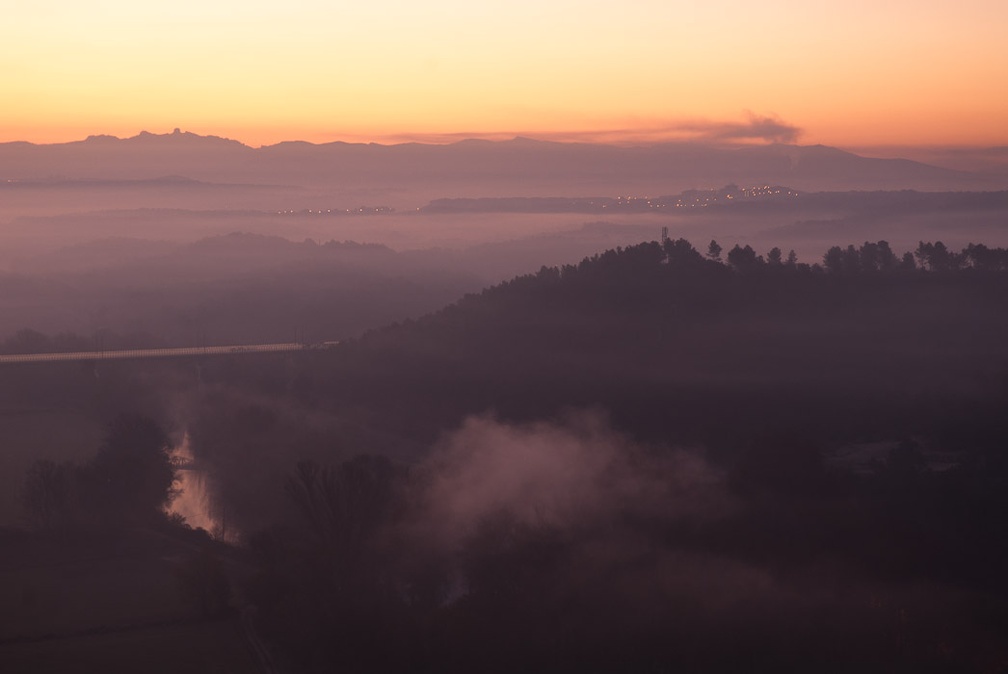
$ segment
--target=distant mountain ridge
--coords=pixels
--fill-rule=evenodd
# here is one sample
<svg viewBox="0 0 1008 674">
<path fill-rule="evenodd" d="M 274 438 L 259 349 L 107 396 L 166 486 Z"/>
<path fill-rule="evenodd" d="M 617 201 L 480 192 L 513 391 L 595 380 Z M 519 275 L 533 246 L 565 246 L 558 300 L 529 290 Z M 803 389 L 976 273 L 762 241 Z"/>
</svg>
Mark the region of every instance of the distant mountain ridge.
<svg viewBox="0 0 1008 674">
<path fill-rule="evenodd" d="M 452 195 L 451 185 L 482 187 L 487 196 L 529 194 L 548 187 L 579 196 L 636 186 L 645 192 L 669 194 L 671 189 L 706 188 L 728 184 L 787 184 L 799 189 L 913 189 L 932 190 L 1005 188 L 990 176 L 944 168 L 910 160 L 869 158 L 823 145 L 783 145 L 737 146 L 694 143 L 668 143 L 632 146 L 551 142 L 518 137 L 507 141 L 465 140 L 445 145 L 406 143 L 393 145 L 335 142 L 321 144 L 293 141 L 254 148 L 232 139 L 176 131 L 166 134 L 143 132 L 128 139 L 93 135 L 82 141 L 45 145 L 20 142 L 0 143 L 0 180 L 71 179 L 149 179 L 175 175 L 201 181 L 321 185 L 379 186 L 392 189 L 445 184 L 439 196 Z"/>
</svg>

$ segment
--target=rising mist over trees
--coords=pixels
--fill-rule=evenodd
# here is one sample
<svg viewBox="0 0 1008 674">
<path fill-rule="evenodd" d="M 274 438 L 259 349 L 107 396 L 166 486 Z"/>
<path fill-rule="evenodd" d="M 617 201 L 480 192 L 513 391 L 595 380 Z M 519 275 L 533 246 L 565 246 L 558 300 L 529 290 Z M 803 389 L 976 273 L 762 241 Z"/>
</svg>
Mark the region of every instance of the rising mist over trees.
<svg viewBox="0 0 1008 674">
<path fill-rule="evenodd" d="M 289 475 L 287 498 L 276 503 L 291 518 L 262 534 L 254 544 L 265 565 L 255 587 L 265 614 L 264 628 L 298 666 L 311 670 L 335 662 L 354 669 L 510 670 L 565 671 L 671 668 L 735 671 L 739 668 L 858 667 L 873 671 L 983 671 L 987 661 L 976 650 L 1005 648 L 978 635 L 995 633 L 1006 614 L 1003 561 L 1005 457 L 1005 281 L 998 252 L 978 263 L 975 246 L 935 265 L 937 244 L 921 244 L 915 257 L 897 256 L 884 241 L 828 250 L 822 264 L 805 264 L 735 246 L 726 265 L 712 262 L 681 240 L 632 247 L 502 284 L 428 318 L 374 333 L 299 370 L 291 390 L 310 404 L 332 409 L 381 409 L 381 423 L 406 434 L 452 428 L 429 459 L 398 466 L 365 456 L 328 467 L 303 463 Z M 608 410 L 608 416 L 563 417 L 570 406 Z M 452 519 L 469 516 L 461 538 L 453 537 Z M 358 532 L 338 546 L 327 531 Z M 376 635 L 389 635 L 400 648 L 385 650 Z M 461 417 L 491 409 L 495 417 Z"/>
</svg>

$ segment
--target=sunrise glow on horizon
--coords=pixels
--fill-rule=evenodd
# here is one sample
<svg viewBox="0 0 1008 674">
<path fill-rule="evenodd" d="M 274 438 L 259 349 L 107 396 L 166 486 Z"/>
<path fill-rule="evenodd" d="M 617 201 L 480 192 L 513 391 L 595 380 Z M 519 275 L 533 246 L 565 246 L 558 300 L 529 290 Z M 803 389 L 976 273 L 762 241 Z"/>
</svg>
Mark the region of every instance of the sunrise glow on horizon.
<svg viewBox="0 0 1008 674">
<path fill-rule="evenodd" d="M 444 142 L 463 137 L 531 136 L 545 139 L 638 142 L 698 138 L 836 145 L 1008 145 L 1008 53 L 1003 40 L 1008 4 L 999 0 L 851 2 L 669 2 L 662 0 L 554 0 L 469 3 L 441 0 L 424 3 L 390 0 L 361 3 L 180 0 L 156 5 L 118 0 L 13 2 L 0 26 L 0 75 L 5 104 L 0 108 L 0 141 L 67 142 L 98 133 L 129 137 L 143 130 L 165 134 L 174 128 L 232 138 L 253 146 L 298 139 L 309 141 Z"/>
</svg>

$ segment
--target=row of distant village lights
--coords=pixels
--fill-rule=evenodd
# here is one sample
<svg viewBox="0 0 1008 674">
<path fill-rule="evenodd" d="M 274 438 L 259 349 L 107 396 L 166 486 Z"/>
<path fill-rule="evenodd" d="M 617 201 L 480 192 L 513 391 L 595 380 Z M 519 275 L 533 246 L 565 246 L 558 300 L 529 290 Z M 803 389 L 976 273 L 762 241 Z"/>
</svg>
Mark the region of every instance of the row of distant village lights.
<svg viewBox="0 0 1008 674">
<path fill-rule="evenodd" d="M 298 210 L 292 209 L 277 211 L 277 215 L 297 215 L 301 214 L 322 215 L 357 215 L 370 214 L 391 213 L 396 209 L 389 207 L 360 207 L 355 209 L 304 209 Z"/>
<path fill-rule="evenodd" d="M 296 210 L 292 209 L 277 211 L 277 215 L 297 215 L 301 214 L 318 215 L 355 215 L 393 213 L 396 209 L 389 207 L 360 207 L 355 209 L 306 209 Z M 738 191 L 745 197 L 752 198 L 762 196 L 783 196 L 797 199 L 799 193 L 790 189 L 776 186 L 765 185 L 761 187 L 742 188 Z M 702 207 L 706 207 L 709 203 L 718 201 L 717 191 L 710 190 L 711 195 L 694 199 L 692 203 L 684 202 L 680 197 L 674 204 L 675 208 L 694 207 L 698 204 Z M 658 201 L 654 201 L 648 197 L 637 197 L 629 196 L 616 196 L 616 205 L 629 204 L 636 201 L 645 200 L 649 208 L 666 208 L 668 204 Z M 734 194 L 725 194 L 726 199 L 733 200 Z M 601 208 L 606 209 L 608 204 L 601 204 Z M 589 205 L 594 205 L 594 201 L 588 201 Z M 417 207 L 416 211 L 422 210 Z"/>
<path fill-rule="evenodd" d="M 761 187 L 742 188 L 738 191 L 745 197 L 753 198 L 763 196 L 783 196 L 797 199 L 799 192 L 786 188 L 766 185 Z M 679 209 L 688 206 L 692 208 L 697 206 L 706 207 L 709 203 L 718 201 L 717 191 L 709 190 L 712 196 L 707 196 L 695 198 L 692 203 L 684 202 L 681 198 L 676 200 L 674 206 Z M 617 196 L 616 201 L 617 205 L 628 204 L 635 201 L 646 200 L 648 208 L 666 208 L 668 204 L 660 201 L 656 202 L 647 197 Z M 733 200 L 734 194 L 725 194 L 726 199 Z M 607 204 L 602 204 L 600 208 L 607 209 Z"/>
</svg>

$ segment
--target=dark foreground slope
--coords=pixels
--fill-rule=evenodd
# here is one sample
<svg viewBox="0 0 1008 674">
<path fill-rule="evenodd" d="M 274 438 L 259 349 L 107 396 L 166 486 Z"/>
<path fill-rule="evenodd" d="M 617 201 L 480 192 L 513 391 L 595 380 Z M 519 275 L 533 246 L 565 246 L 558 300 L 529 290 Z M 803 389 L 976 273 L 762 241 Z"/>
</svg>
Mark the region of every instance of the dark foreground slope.
<svg viewBox="0 0 1008 674">
<path fill-rule="evenodd" d="M 189 381 L 186 422 L 196 460 L 209 472 L 230 525 L 243 531 L 250 572 L 235 582 L 260 637 L 286 671 L 574 672 L 735 671 L 999 672 L 1008 660 L 1008 421 L 1008 285 L 1003 252 L 972 248 L 960 256 L 929 243 L 901 262 L 881 243 L 828 251 L 822 267 L 762 262 L 752 250 L 732 249 L 729 266 L 703 258 L 684 241 L 637 245 L 496 286 L 425 318 L 377 331 L 333 349 L 274 358 L 222 359 L 193 368 L 163 364 L 76 372 L 75 387 L 59 389 L 68 398 L 99 390 L 96 403 L 178 406 Z M 69 370 L 48 368 L 54 383 Z"/>
<path fill-rule="evenodd" d="M 377 332 L 343 348 L 297 363 L 290 390 L 303 403 L 401 437 L 400 451 L 436 442 L 430 455 L 400 464 L 372 454 L 333 464 L 301 463 L 285 482 L 286 517 L 250 538 L 262 572 L 249 589 L 268 639 L 291 667 L 312 671 L 338 666 L 357 671 L 1001 671 L 1008 655 L 1006 454 L 1006 280 L 1004 272 L 956 263 L 920 248 L 930 272 L 881 254 L 881 245 L 829 252 L 827 269 L 762 263 L 741 249 L 727 266 L 701 258 L 684 242 L 645 244 L 503 284 L 425 319 Z M 247 419 L 261 430 L 273 423 L 263 413 Z"/>
</svg>

